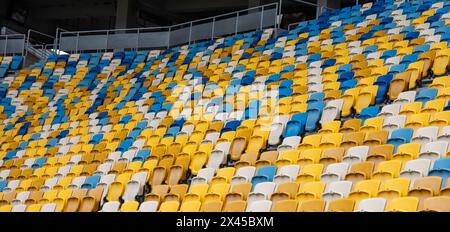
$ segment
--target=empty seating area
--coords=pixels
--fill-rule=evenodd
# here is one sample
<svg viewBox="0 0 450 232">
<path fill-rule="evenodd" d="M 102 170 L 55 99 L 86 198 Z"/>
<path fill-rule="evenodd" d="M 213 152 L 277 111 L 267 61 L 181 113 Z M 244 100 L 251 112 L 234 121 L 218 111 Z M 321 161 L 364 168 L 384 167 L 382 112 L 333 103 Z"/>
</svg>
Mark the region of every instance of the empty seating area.
<svg viewBox="0 0 450 232">
<path fill-rule="evenodd" d="M 385 212 L 450 211 L 450 34 L 450 2 L 442 0 L 406 1 L 385 0 L 323 13 L 318 19 L 302 23 L 291 30 L 278 32 L 268 29 L 162 50 L 51 55 L 46 62 L 33 64 L 30 68 L 20 69 L 21 58 L 3 57 L 0 70 L 17 70 L 15 76 L 7 75 L 0 82 L 0 212 Z"/>
</svg>

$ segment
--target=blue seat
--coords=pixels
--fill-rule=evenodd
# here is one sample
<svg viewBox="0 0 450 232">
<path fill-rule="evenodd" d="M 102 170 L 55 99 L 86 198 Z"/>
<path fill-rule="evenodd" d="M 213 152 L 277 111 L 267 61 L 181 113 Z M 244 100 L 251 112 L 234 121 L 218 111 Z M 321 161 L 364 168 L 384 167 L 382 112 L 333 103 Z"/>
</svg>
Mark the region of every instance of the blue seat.
<svg viewBox="0 0 450 232">
<path fill-rule="evenodd" d="M 133 139 L 126 139 L 122 142 L 121 142 L 119 146 L 116 150 L 117 151 L 124 153 L 126 151 L 131 147 L 134 141 Z"/>
<path fill-rule="evenodd" d="M 8 185 L 8 181 L 4 180 L 0 180 L 0 192 L 3 192 L 4 188 Z"/>
<path fill-rule="evenodd" d="M 340 82 L 342 82 L 353 79 L 354 75 L 355 75 L 354 72 L 350 71 L 344 71 L 346 72 L 342 72 L 339 76 L 337 80 Z"/>
<path fill-rule="evenodd" d="M 241 121 L 239 120 L 233 120 L 235 121 L 231 121 L 227 123 L 226 123 L 225 127 L 221 130 L 221 134 L 223 134 L 225 132 L 230 131 L 234 131 L 236 130 L 239 125 L 240 127 Z"/>
<path fill-rule="evenodd" d="M 432 89 L 424 89 L 420 91 L 419 92 L 416 97 L 415 100 L 416 101 L 421 101 L 422 103 L 426 103 L 427 101 L 434 100 L 437 94 L 438 90 L 434 88 L 430 88 Z"/>
<path fill-rule="evenodd" d="M 362 119 L 362 123 L 364 124 L 365 120 L 369 118 L 376 117 L 378 114 L 380 110 L 380 106 L 378 105 L 374 105 L 376 106 L 370 106 L 363 109 L 362 110 L 360 114 L 355 117 L 361 119 Z"/>
<path fill-rule="evenodd" d="M 323 110 L 324 106 L 325 108 L 325 103 L 321 101 L 322 102 L 316 102 L 309 104 L 308 105 L 307 114 L 308 114 L 306 123 L 305 128 L 306 131 L 310 132 L 314 131 L 317 127 L 317 123 L 318 123 L 321 117 Z"/>
<path fill-rule="evenodd" d="M 393 79 L 393 75 L 392 74 L 388 74 L 383 76 L 378 77 L 375 83 L 373 84 L 378 86 L 377 96 L 376 97 L 376 101 L 377 103 L 381 103 L 385 101 L 386 99 L 386 94 L 389 88 L 391 80 Z"/>
<path fill-rule="evenodd" d="M 41 157 L 37 159 L 36 159 L 35 163 L 32 166 L 33 169 L 36 169 L 41 167 L 46 163 L 47 159 L 47 157 Z"/>
<path fill-rule="evenodd" d="M 356 87 L 358 81 L 354 79 L 350 80 L 348 80 L 341 83 L 340 88 L 343 94 L 346 90 Z"/>
<path fill-rule="evenodd" d="M 260 182 L 269 182 L 273 181 L 273 179 L 277 172 L 277 166 L 265 166 L 260 168 L 255 176 L 253 177 L 254 179 L 258 179 L 265 180 Z M 253 179 L 252 179 L 252 183 L 253 181 Z"/>
<path fill-rule="evenodd" d="M 324 100 L 325 94 L 322 92 L 319 92 L 311 94 L 307 101 L 308 105 L 309 104 L 322 101 Z"/>
<path fill-rule="evenodd" d="M 23 57 L 21 56 L 14 56 L 10 65 L 10 68 L 13 70 L 19 70 L 21 68 L 23 61 Z"/>
<path fill-rule="evenodd" d="M 410 128 L 400 128 L 402 129 L 397 129 L 393 131 L 390 137 L 387 142 L 389 144 L 391 144 L 395 146 L 394 152 L 396 152 L 399 145 L 406 143 L 409 143 L 411 139 L 414 132 L 414 129 Z"/>
<path fill-rule="evenodd" d="M 392 57 L 396 56 L 397 52 L 397 50 L 388 50 L 384 51 L 382 55 L 381 54 L 380 58 L 385 60 Z"/>
<path fill-rule="evenodd" d="M 85 188 L 89 190 L 96 188 L 97 185 L 100 180 L 101 176 L 97 175 L 93 175 L 93 176 L 88 177 L 85 182 L 85 183 L 82 184 L 81 188 Z"/>
<path fill-rule="evenodd" d="M 279 93 L 279 98 L 282 98 L 291 96 L 293 92 L 292 88 L 288 87 L 285 87 L 281 88 L 280 86 Z"/>
<path fill-rule="evenodd" d="M 446 157 L 448 158 L 443 158 L 439 159 L 434 162 L 433 169 L 429 171 L 428 175 L 431 176 L 438 176 L 442 177 L 442 184 L 441 186 L 442 188 L 446 186 L 446 183 L 447 181 L 450 177 L 450 157 Z"/>
<path fill-rule="evenodd" d="M 148 149 L 142 149 L 144 150 L 139 150 L 136 155 L 132 160 L 134 163 L 134 161 L 138 161 L 145 162 L 145 161 L 150 154 L 150 150 Z"/>
<path fill-rule="evenodd" d="M 297 121 L 292 121 L 291 119 L 286 125 L 285 133 L 284 133 L 283 137 L 299 136 L 301 134 L 302 130 L 302 125 L 301 123 Z"/>
<path fill-rule="evenodd" d="M 89 144 L 94 144 L 94 145 L 99 143 L 103 137 L 105 135 L 101 134 L 95 134 L 89 142 Z"/>
<path fill-rule="evenodd" d="M 178 133 L 181 129 L 181 127 L 177 126 L 171 126 L 167 131 L 165 135 L 163 136 L 166 137 L 173 137 L 175 138 Z"/>
</svg>

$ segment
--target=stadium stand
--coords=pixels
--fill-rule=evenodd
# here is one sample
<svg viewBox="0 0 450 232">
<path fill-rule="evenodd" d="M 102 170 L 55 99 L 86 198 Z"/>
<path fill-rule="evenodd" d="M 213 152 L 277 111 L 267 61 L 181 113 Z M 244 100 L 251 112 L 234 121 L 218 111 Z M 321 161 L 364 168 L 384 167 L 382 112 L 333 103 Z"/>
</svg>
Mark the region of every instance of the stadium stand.
<svg viewBox="0 0 450 232">
<path fill-rule="evenodd" d="M 291 30 L 274 34 L 273 28 L 162 50 L 53 55 L 44 63 L 38 63 L 5 77 L 1 82 L 0 131 L 0 212 L 221 212 L 317 212 L 450 211 L 450 146 L 450 78 L 448 68 L 450 61 L 450 1 L 411 1 L 385 0 L 323 13 L 318 19 L 302 23 Z M 19 59 L 4 57 L 1 69 L 18 69 Z"/>
</svg>

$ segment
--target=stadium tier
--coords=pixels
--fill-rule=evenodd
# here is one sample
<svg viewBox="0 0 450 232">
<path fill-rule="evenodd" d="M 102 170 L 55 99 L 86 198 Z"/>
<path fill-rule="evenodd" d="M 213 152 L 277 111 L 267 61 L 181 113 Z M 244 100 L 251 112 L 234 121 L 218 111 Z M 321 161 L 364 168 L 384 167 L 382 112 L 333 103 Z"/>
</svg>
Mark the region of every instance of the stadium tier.
<svg viewBox="0 0 450 232">
<path fill-rule="evenodd" d="M 0 212 L 13 212 L 177 212 L 317 212 L 450 211 L 450 77 L 447 72 L 450 61 L 450 1 L 401 1 L 385 0 L 323 13 L 318 19 L 302 23 L 291 30 L 274 33 L 273 28 L 162 50 L 72 54 L 50 56 L 47 61 L 8 75 L 1 81 L 0 120 Z M 16 70 L 21 60 L 4 57 L 0 70 Z"/>
</svg>

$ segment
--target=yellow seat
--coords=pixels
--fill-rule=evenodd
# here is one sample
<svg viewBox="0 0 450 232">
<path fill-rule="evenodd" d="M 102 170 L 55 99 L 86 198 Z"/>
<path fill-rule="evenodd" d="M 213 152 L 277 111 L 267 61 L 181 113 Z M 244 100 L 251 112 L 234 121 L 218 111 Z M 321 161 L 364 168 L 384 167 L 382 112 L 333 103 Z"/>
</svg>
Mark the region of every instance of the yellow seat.
<svg viewBox="0 0 450 232">
<path fill-rule="evenodd" d="M 296 182 L 300 183 L 305 182 L 313 181 L 317 181 L 319 180 L 324 168 L 324 165 L 322 164 L 310 164 L 302 167 L 297 177 Z"/>
<path fill-rule="evenodd" d="M 419 152 L 420 154 L 421 144 L 419 143 L 405 143 L 407 144 L 402 144 L 398 147 L 396 155 L 395 153 L 392 158 L 398 160 L 404 160 L 404 161 L 408 160 L 417 159 Z"/>
<path fill-rule="evenodd" d="M 139 207 L 139 202 L 135 201 L 128 201 L 123 203 L 120 209 L 120 212 L 136 212 Z"/>
<path fill-rule="evenodd" d="M 320 148 L 325 149 L 323 148 L 327 148 L 338 147 L 339 146 L 342 140 L 343 134 L 341 133 L 330 133 L 322 136 L 321 142 L 320 144 Z"/>
<path fill-rule="evenodd" d="M 322 153 L 322 149 L 317 148 L 315 149 L 309 149 L 301 151 L 300 155 L 298 156 L 296 162 L 301 165 L 316 163 L 318 163 L 320 159 Z"/>
<path fill-rule="evenodd" d="M 450 49 L 448 48 L 440 50 L 436 53 L 436 55 L 432 69 L 434 74 L 438 76 L 442 76 L 446 74 L 447 74 L 447 66 L 449 65 L 450 61 Z"/>
<path fill-rule="evenodd" d="M 180 208 L 179 212 L 199 212 L 201 208 L 201 202 L 199 201 L 186 201 L 188 202 L 183 202 Z"/>
<path fill-rule="evenodd" d="M 422 110 L 421 109 L 421 113 L 434 113 L 442 111 L 445 106 L 447 102 L 445 99 L 436 99 L 434 100 L 433 100 L 426 102 Z"/>
<path fill-rule="evenodd" d="M 319 131 L 320 134 L 331 133 L 335 133 L 339 132 L 339 130 L 341 126 L 341 121 L 331 121 L 322 124 L 322 128 Z"/>
<path fill-rule="evenodd" d="M 328 208 L 328 212 L 353 212 L 355 205 L 355 200 L 351 199 L 335 199 L 330 202 Z"/>
<path fill-rule="evenodd" d="M 378 88 L 377 84 L 373 86 L 370 86 L 362 88 L 359 93 L 356 99 L 356 101 L 354 107 L 355 109 L 357 114 L 360 114 L 362 110 L 363 109 L 375 103 L 375 98 L 377 94 Z"/>
<path fill-rule="evenodd" d="M 325 189 L 325 183 L 318 181 L 314 181 L 312 182 L 308 182 L 301 184 L 297 194 L 296 197 L 297 200 L 314 199 L 319 199 Z"/>
<path fill-rule="evenodd" d="M 372 178 L 375 179 L 385 180 L 388 179 L 396 178 L 398 177 L 402 167 L 402 161 L 398 160 L 392 160 L 388 161 L 384 161 L 378 164 L 377 170 L 372 174 Z"/>
<path fill-rule="evenodd" d="M 351 115 L 353 107 L 359 94 L 360 90 L 359 88 L 353 88 L 345 91 L 343 97 L 342 95 L 342 99 L 344 100 L 343 108 L 342 106 L 341 116 L 345 117 Z"/>
<path fill-rule="evenodd" d="M 409 116 L 414 114 L 418 114 L 422 108 L 422 102 L 411 102 L 413 103 L 408 103 L 402 106 L 401 111 L 400 109 L 399 115 L 405 115 Z"/>
<path fill-rule="evenodd" d="M 8 204 L 0 206 L 0 212 L 11 212 L 12 208 L 12 205 Z"/>
<path fill-rule="evenodd" d="M 318 148 L 321 141 L 322 136 L 318 134 L 312 134 L 314 135 L 309 135 L 304 137 L 301 144 L 299 146 L 299 150 L 302 150 L 312 148 Z"/>
<path fill-rule="evenodd" d="M 162 203 L 159 209 L 160 212 L 178 212 L 178 211 L 180 204 L 178 201 L 167 201 Z"/>
<path fill-rule="evenodd" d="M 391 200 L 387 205 L 385 211 L 388 212 L 416 212 L 418 207 L 419 201 L 416 197 L 399 197 L 401 198 L 396 198 Z"/>
<path fill-rule="evenodd" d="M 411 181 L 407 178 L 394 178 L 396 179 L 391 179 L 385 180 L 382 184 L 378 193 L 378 197 L 383 197 L 389 199 L 406 196 L 408 195 L 409 186 Z"/>
<path fill-rule="evenodd" d="M 360 129 L 360 131 L 368 132 L 373 131 L 377 131 L 381 130 L 384 120 L 384 118 L 382 117 L 373 117 L 366 120 L 365 120 L 364 124 Z"/>
<path fill-rule="evenodd" d="M 26 212 L 40 212 L 42 205 L 43 204 L 32 204 L 28 206 L 26 210 Z"/>
<path fill-rule="evenodd" d="M 419 114 L 409 115 L 405 123 L 405 127 L 415 129 L 420 127 L 424 127 L 428 125 L 430 118 L 430 114 L 428 113 L 421 113 Z"/>
<path fill-rule="evenodd" d="M 370 180 L 364 180 L 357 182 L 355 186 L 351 192 L 349 194 L 348 198 L 350 199 L 359 200 L 369 198 L 376 197 L 380 186 L 380 180 L 372 179 Z"/>
</svg>

